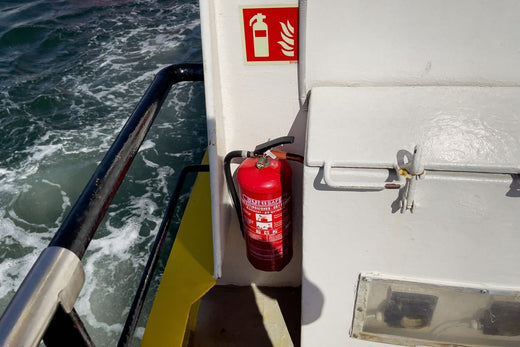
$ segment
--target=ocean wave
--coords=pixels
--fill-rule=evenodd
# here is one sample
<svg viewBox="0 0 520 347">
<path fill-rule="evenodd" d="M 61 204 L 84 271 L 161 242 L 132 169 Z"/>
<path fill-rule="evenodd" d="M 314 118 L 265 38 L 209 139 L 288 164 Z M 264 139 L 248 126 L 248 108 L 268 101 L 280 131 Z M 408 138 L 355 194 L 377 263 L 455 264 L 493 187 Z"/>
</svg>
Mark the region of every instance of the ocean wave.
<svg viewBox="0 0 520 347">
<path fill-rule="evenodd" d="M 0 10 L 0 135 L 4 145 L 0 150 L 0 227 L 2 231 L 0 263 L 0 310 L 4 307 L 41 251 L 46 247 L 100 161 L 158 70 L 167 64 L 201 60 L 200 33 L 197 1 L 165 2 L 151 0 L 130 2 L 74 1 L 49 2 L 31 1 Z M 97 345 L 113 345 L 117 341 L 148 253 L 181 166 L 199 161 L 205 150 L 204 92 L 202 84 L 183 83 L 173 89 L 138 154 L 83 260 L 87 278 L 76 308 Z M 142 326 L 136 336 L 142 336 Z"/>
</svg>

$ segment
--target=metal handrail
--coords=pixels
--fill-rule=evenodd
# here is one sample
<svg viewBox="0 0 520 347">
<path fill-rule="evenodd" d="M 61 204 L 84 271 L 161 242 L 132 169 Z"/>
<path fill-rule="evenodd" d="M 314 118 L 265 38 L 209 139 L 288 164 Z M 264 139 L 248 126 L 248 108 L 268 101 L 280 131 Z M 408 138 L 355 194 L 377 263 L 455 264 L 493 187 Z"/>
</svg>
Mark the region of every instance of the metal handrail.
<svg viewBox="0 0 520 347">
<path fill-rule="evenodd" d="M 203 81 L 203 69 L 202 64 L 181 64 L 166 67 L 159 72 L 129 119 L 99 165 L 74 206 L 50 243 L 50 246 L 63 247 L 70 250 L 82 258 L 99 224 L 104 216 L 128 169 L 162 105 L 172 85 L 182 81 Z"/>
<path fill-rule="evenodd" d="M 131 341 L 135 331 L 149 287 L 153 278 L 154 271 L 158 262 L 161 251 L 164 244 L 173 215 L 188 173 L 209 172 L 209 165 L 191 165 L 183 168 L 179 176 L 174 190 L 169 201 L 151 251 L 131 307 L 129 312 L 117 346 L 122 347 L 129 345 Z"/>
<path fill-rule="evenodd" d="M 149 130 L 173 84 L 183 81 L 203 81 L 203 64 L 179 64 L 165 67 L 157 73 L 154 80 L 92 176 L 61 226 L 46 249 L 42 253 L 22 283 L 0 319 L 0 345 L 37 346 L 45 333 L 45 341 L 61 341 L 51 334 L 66 334 L 68 329 L 73 335 L 81 337 L 83 345 L 89 346 L 93 345 L 73 308 L 84 281 L 84 274 L 81 260 L 87 248 Z M 48 329 L 49 325 L 64 319 L 53 319 L 62 308 L 69 317 L 68 321 L 74 324 L 58 329 Z"/>
<path fill-rule="evenodd" d="M 60 305 L 67 314 L 72 312 L 74 304 L 80 292 L 84 282 L 84 274 L 83 267 L 79 258 L 69 250 L 58 247 L 46 247 L 27 275 L 1 317 L 0 322 L 0 346 L 37 346 L 40 342 Z M 90 345 L 85 341 L 84 345 Z"/>
</svg>

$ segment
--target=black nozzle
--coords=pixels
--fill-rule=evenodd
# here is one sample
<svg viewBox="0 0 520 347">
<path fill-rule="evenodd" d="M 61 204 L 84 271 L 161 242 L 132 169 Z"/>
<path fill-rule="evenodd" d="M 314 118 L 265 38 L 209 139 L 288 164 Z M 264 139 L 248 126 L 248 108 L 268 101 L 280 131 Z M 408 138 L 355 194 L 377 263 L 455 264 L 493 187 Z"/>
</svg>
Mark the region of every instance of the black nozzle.
<svg viewBox="0 0 520 347">
<path fill-rule="evenodd" d="M 263 155 L 264 153 L 272 148 L 285 144 L 289 144 L 294 142 L 294 136 L 283 136 L 285 137 L 280 137 L 261 144 L 256 146 L 254 152 L 252 152 L 256 155 Z"/>
</svg>

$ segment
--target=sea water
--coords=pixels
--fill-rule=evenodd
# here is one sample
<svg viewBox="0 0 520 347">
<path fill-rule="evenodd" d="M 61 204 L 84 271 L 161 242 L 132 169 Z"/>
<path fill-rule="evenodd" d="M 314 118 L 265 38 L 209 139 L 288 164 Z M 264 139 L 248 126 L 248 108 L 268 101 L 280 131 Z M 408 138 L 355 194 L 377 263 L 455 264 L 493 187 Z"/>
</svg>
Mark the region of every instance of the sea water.
<svg viewBox="0 0 520 347">
<path fill-rule="evenodd" d="M 40 252 L 46 247 L 98 164 L 158 70 L 169 64 L 201 61 L 200 26 L 197 0 L 175 0 L 105 1 L 97 0 L 37 1 L 0 1 L 0 313 L 4 309 Z M 206 135 L 203 84 L 183 82 L 173 88 L 137 156 L 83 260 L 87 280 L 75 306 L 95 343 L 101 346 L 116 345 L 170 193 L 183 165 L 200 162 L 206 147 Z M 139 343 L 144 330 L 142 320 L 136 334 L 135 343 Z M 150 292 L 157 290 L 158 274 Z M 144 311 L 151 309 L 149 300 Z"/>
</svg>

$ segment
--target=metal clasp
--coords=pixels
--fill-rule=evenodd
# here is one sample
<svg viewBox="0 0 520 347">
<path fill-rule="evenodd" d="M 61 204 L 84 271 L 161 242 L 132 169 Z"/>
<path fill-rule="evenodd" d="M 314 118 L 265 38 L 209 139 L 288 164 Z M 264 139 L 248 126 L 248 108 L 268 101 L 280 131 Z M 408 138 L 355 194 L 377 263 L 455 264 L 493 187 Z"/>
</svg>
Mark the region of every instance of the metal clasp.
<svg viewBox="0 0 520 347">
<path fill-rule="evenodd" d="M 417 181 L 423 177 L 425 172 L 424 168 L 421 161 L 422 157 L 422 146 L 416 145 L 413 152 L 412 156 L 411 161 L 400 166 L 398 162 L 399 169 L 398 174 L 406 178 L 406 184 L 404 188 L 404 194 L 402 194 L 401 205 L 401 214 L 408 210 L 413 213 L 415 205 L 415 197 L 416 185 Z"/>
</svg>

